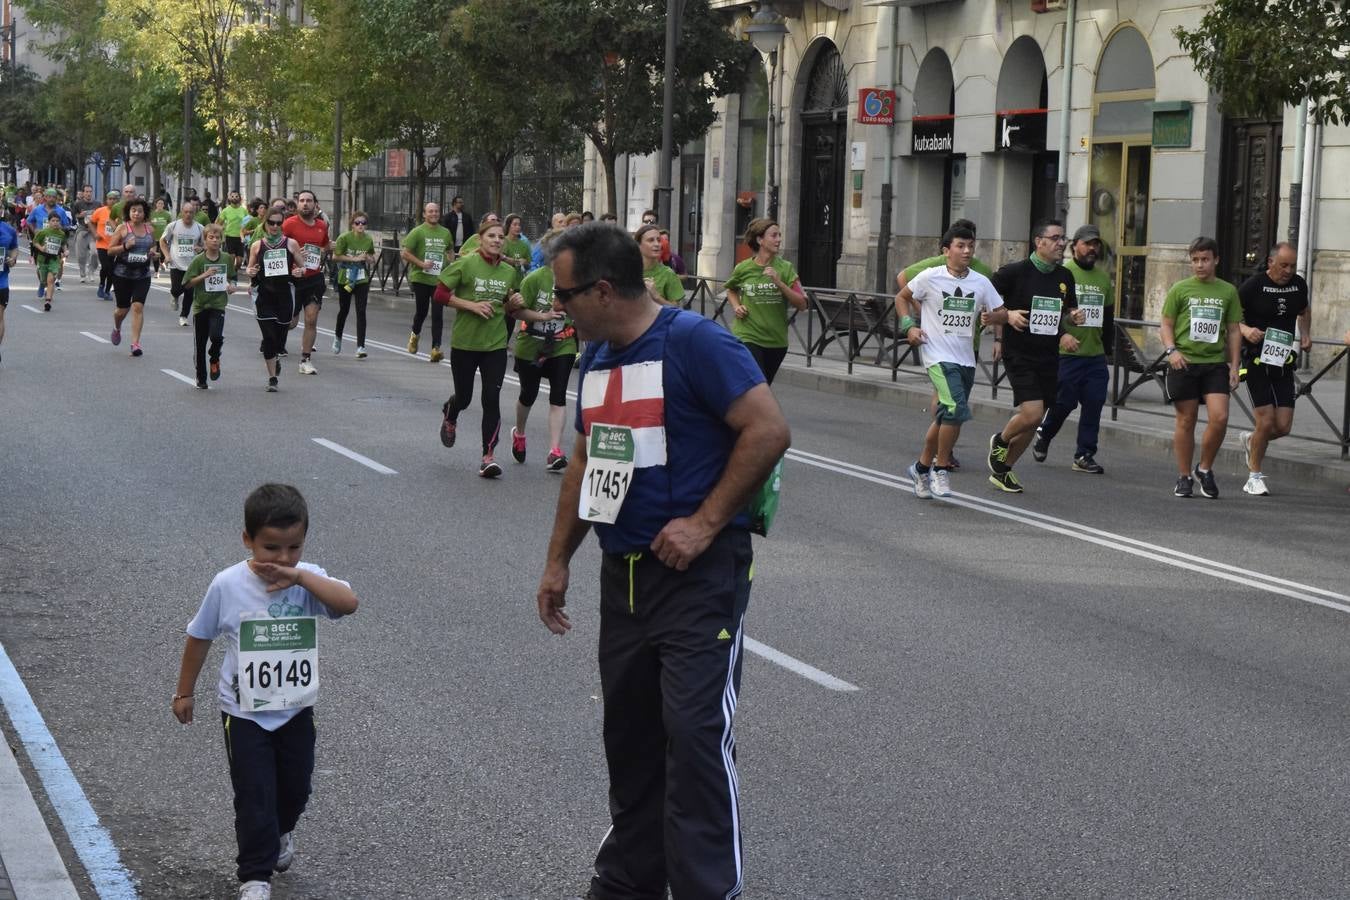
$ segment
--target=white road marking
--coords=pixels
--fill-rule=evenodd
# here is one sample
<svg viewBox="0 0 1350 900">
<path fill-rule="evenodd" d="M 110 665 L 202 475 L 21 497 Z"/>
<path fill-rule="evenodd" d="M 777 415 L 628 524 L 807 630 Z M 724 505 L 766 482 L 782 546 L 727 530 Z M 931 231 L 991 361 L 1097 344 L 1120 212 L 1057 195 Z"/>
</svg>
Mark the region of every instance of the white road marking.
<svg viewBox="0 0 1350 900">
<path fill-rule="evenodd" d="M 332 441 L 322 438 L 311 438 L 314 442 L 382 474 L 397 474 L 396 470 L 388 467 Z"/>
<path fill-rule="evenodd" d="M 44 311 L 40 309 L 24 303 L 21 307 L 29 311 L 40 315 L 44 314 Z"/>
<path fill-rule="evenodd" d="M 957 493 L 946 502 L 1121 552 L 1320 606 L 1350 613 L 1350 596 L 1180 551 L 1083 524 L 1023 509 L 972 495 Z M 898 490 L 908 490 L 913 487 L 911 479 L 794 449 L 786 455 L 793 461 Z"/>
<path fill-rule="evenodd" d="M 171 369 L 163 368 L 161 372 L 187 384 L 195 387 L 197 383 L 195 379 Z"/>
<path fill-rule="evenodd" d="M 101 822 L 55 741 L 23 681 L 4 649 L 0 644 L 0 699 L 57 815 L 100 900 L 136 900 L 138 893 L 131 875 L 123 865 L 110 834 Z"/>
<path fill-rule="evenodd" d="M 838 678 L 750 637 L 744 636 L 743 641 L 744 649 L 804 677 L 830 690 L 845 692 L 859 691 L 857 686 Z"/>
<path fill-rule="evenodd" d="M 82 331 L 80 334 L 98 342 L 105 344 L 109 344 L 111 343 L 109 339 L 105 338 L 88 331 Z"/>
</svg>

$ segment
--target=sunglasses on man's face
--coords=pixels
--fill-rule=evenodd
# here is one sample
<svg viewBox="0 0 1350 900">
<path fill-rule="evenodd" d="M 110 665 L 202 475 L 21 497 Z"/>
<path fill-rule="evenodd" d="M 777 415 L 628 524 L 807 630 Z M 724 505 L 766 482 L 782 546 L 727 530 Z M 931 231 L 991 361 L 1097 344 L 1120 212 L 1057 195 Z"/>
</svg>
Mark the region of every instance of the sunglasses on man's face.
<svg viewBox="0 0 1350 900">
<path fill-rule="evenodd" d="M 561 303 L 565 304 L 569 302 L 576 296 L 589 290 L 599 283 L 598 279 L 570 288 L 563 288 L 555 285 L 553 292 L 554 297 Z"/>
<path fill-rule="evenodd" d="M 353 222 L 354 225 L 366 225 L 368 220 L 364 219 L 358 219 Z"/>
</svg>

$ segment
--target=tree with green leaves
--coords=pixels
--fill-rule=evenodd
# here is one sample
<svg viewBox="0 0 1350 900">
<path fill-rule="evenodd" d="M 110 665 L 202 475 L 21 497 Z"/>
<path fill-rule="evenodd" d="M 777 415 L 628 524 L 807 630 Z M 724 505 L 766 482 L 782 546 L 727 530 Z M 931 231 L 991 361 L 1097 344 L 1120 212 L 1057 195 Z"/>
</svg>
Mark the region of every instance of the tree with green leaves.
<svg viewBox="0 0 1350 900">
<path fill-rule="evenodd" d="M 605 166 L 608 210 L 615 213 L 617 204 L 615 164 L 619 154 L 648 154 L 660 148 L 663 116 L 665 4 L 642 0 L 592 0 L 586 4 L 568 0 L 501 0 L 501 21 L 519 24 L 525 33 L 517 41 L 530 67 L 547 73 L 554 101 L 569 119 L 579 123 Z M 729 13 L 712 11 L 708 0 L 684 0 L 675 78 L 674 136 L 676 147 L 703 135 L 715 120 L 714 99 L 741 89 L 756 51 L 731 33 Z"/>
<path fill-rule="evenodd" d="M 1341 0 L 1215 0 L 1194 29 L 1178 26 L 1173 32 L 1199 72 L 1221 98 L 1225 109 L 1245 116 L 1277 112 L 1282 105 L 1297 105 L 1305 100 L 1320 120 L 1333 124 L 1350 120 L 1350 69 L 1345 50 L 1350 44 L 1350 8 Z"/>
</svg>

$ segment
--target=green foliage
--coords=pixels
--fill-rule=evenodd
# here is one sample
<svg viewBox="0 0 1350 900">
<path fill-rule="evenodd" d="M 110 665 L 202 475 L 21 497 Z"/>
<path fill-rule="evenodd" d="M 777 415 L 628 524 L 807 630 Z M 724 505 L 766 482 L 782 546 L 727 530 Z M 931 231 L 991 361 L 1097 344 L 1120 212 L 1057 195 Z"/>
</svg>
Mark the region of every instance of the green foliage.
<svg viewBox="0 0 1350 900">
<path fill-rule="evenodd" d="M 1296 105 L 1306 99 L 1322 120 L 1331 123 L 1350 121 L 1350 95 L 1347 91 L 1350 67 L 1344 48 L 1350 45 L 1350 8 L 1341 0 L 1215 0 L 1194 30 L 1178 26 L 1173 32 L 1199 72 L 1221 98 L 1226 112 L 1249 115 L 1277 112 L 1281 105 Z"/>
<path fill-rule="evenodd" d="M 66 137 L 51 124 L 50 113 L 51 93 L 29 68 L 20 66 L 12 76 L 7 71 L 0 87 L 6 102 L 0 104 L 0 156 L 16 165 L 36 169 L 63 162 L 69 149 Z"/>
</svg>

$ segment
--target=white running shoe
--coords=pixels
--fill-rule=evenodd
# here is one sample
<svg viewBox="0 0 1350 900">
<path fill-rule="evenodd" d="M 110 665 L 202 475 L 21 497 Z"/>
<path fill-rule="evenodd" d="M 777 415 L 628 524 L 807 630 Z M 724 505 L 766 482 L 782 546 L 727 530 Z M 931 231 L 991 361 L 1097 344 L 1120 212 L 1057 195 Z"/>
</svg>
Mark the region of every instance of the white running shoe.
<svg viewBox="0 0 1350 900">
<path fill-rule="evenodd" d="M 933 468 L 931 472 L 930 481 L 932 495 L 936 497 L 951 497 L 953 494 L 950 484 L 949 473 L 946 469 Z"/>
<path fill-rule="evenodd" d="M 293 831 L 280 835 L 280 848 L 278 858 L 273 871 L 280 872 L 284 872 L 289 869 L 293 861 L 295 853 L 295 845 L 293 835 Z"/>
<path fill-rule="evenodd" d="M 1243 487 L 1244 492 L 1252 495 L 1261 496 L 1266 496 L 1270 493 L 1265 483 L 1263 474 L 1259 472 L 1251 472 Z"/>
<path fill-rule="evenodd" d="M 317 370 L 309 360 L 303 360 L 299 363 L 298 370 L 299 374 L 306 375 L 312 375 L 317 374 Z"/>
<path fill-rule="evenodd" d="M 189 323 L 188 318 L 184 316 L 180 316 L 178 321 L 179 327 L 187 327 Z"/>
<path fill-rule="evenodd" d="M 249 881 L 242 884 L 238 896 L 238 900 L 271 900 L 271 887 L 268 882 L 260 881 Z"/>
<path fill-rule="evenodd" d="M 906 471 L 907 476 L 913 481 L 913 490 L 916 498 L 923 499 L 930 499 L 933 495 L 930 489 L 930 473 L 920 473 L 917 469 L 917 463 L 911 463 Z"/>
<path fill-rule="evenodd" d="M 341 353 L 342 346 L 342 342 L 341 338 L 337 338 L 335 337 L 332 344 L 332 352 L 336 355 Z"/>
<path fill-rule="evenodd" d="M 365 347 L 362 345 L 357 347 L 355 353 L 355 357 L 359 359 L 366 358 L 368 354 Z"/>
</svg>

